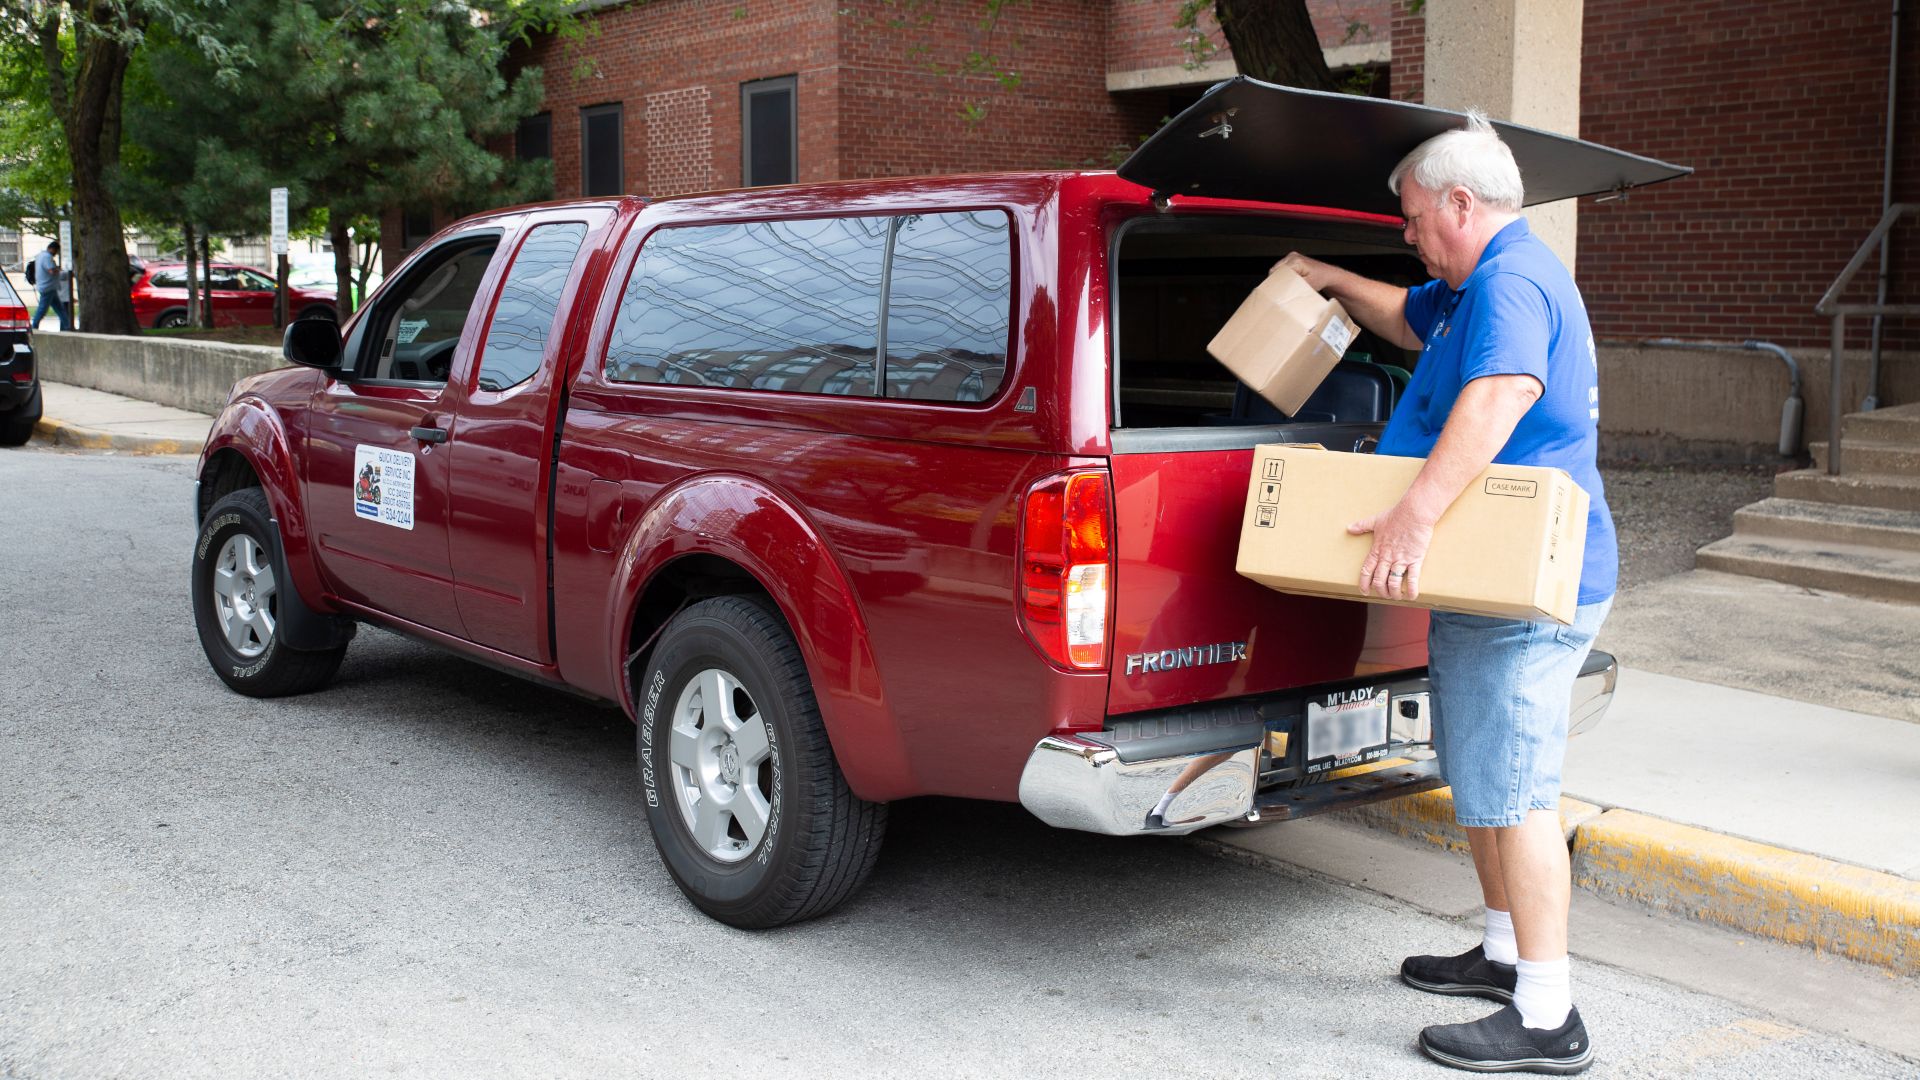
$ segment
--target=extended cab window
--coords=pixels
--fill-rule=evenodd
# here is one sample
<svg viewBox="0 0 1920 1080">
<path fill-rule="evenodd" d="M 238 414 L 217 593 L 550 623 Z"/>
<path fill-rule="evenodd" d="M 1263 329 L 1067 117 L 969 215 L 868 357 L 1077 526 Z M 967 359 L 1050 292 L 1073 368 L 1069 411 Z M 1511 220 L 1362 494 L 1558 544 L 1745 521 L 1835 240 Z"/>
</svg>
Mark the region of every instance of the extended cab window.
<svg viewBox="0 0 1920 1080">
<path fill-rule="evenodd" d="M 614 381 L 964 402 L 984 401 L 1004 380 L 1012 304 L 1010 227 L 1005 213 L 975 212 L 791 220 L 666 228 L 649 237 L 631 273 L 608 347 L 605 374 Z"/>
<path fill-rule="evenodd" d="M 444 383 L 449 376 L 454 351 L 472 313 L 473 303 L 499 240 L 496 233 L 445 243 L 408 270 L 404 279 L 396 283 L 380 302 L 370 336 L 378 346 L 361 374 L 364 379 Z"/>
<path fill-rule="evenodd" d="M 581 222 L 541 224 L 532 230 L 518 252 L 497 301 L 483 350 L 478 379 L 478 388 L 497 392 L 525 382 L 541 366 L 562 293 L 588 228 Z"/>
</svg>

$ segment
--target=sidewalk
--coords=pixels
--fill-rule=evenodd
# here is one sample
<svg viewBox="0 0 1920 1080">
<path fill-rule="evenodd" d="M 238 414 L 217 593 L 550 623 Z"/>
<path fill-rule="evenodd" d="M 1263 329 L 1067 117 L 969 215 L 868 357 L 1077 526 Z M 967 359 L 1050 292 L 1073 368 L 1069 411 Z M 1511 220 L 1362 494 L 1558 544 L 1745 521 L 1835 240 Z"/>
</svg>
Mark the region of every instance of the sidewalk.
<svg viewBox="0 0 1920 1080">
<path fill-rule="evenodd" d="M 1906 974 L 1920 973 L 1920 669 L 1920 606 L 1883 604 L 1725 574 L 1694 570 L 1623 592 L 1598 643 L 1623 664 L 1617 695 L 1603 724 L 1571 744 L 1564 774 L 1563 818 L 1568 825 L 1576 882 L 1583 890 L 1882 965 Z M 211 417 L 71 386 L 47 382 L 41 436 L 59 444 L 155 453 L 195 453 L 207 434 Z M 1445 790 L 1364 808 L 1349 815 L 1377 828 L 1444 847 L 1464 849 Z M 1354 858 L 1353 849 L 1285 825 L 1207 833 L 1223 844 L 1287 862 L 1314 848 L 1329 867 Z M 1430 884 L 1449 895 L 1471 881 Z"/>
<path fill-rule="evenodd" d="M 34 438 L 54 445 L 113 450 L 138 454 L 197 454 L 210 431 L 212 416 L 71 385 L 42 381 L 43 414 Z"/>
</svg>

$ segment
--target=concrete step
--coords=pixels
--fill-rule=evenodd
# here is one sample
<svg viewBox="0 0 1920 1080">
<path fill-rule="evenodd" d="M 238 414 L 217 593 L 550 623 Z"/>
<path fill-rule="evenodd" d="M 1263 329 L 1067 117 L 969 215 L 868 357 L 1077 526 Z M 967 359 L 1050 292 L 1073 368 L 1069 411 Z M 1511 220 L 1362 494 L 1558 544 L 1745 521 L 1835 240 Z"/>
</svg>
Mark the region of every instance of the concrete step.
<svg viewBox="0 0 1920 1080">
<path fill-rule="evenodd" d="M 1842 448 L 1842 473 L 1871 473 L 1907 477 L 1920 477 L 1920 440 L 1910 443 L 1890 442 L 1877 439 L 1843 437 Z M 1815 468 L 1826 469 L 1829 443 L 1822 441 L 1808 444 Z"/>
<path fill-rule="evenodd" d="M 1920 552 L 1920 511 L 1887 509 L 1775 497 L 1763 500 L 1736 511 L 1733 520 L 1736 539 L 1792 540 Z"/>
<path fill-rule="evenodd" d="M 1920 478 L 1890 476 L 1864 472 L 1830 476 L 1822 469 L 1808 469 L 1779 474 L 1775 479 L 1775 497 L 1899 510 L 1920 511 Z"/>
<path fill-rule="evenodd" d="M 1911 446 L 1920 446 L 1920 403 L 1884 408 L 1869 412 L 1846 414 L 1842 420 L 1842 443 L 1857 438 L 1900 443 Z"/>
<path fill-rule="evenodd" d="M 1842 593 L 1874 600 L 1920 604 L 1920 553 L 1814 541 L 1773 538 L 1749 538 L 1738 535 L 1707 545 L 1696 553 L 1697 568 L 1754 576 L 1808 588 Z"/>
</svg>

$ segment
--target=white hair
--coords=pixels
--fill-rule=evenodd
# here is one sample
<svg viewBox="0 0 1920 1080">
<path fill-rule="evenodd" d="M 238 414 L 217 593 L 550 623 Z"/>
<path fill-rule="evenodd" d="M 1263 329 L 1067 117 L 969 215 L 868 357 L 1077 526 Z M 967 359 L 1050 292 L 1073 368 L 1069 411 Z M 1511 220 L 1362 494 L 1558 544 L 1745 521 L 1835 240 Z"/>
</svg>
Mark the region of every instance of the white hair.
<svg viewBox="0 0 1920 1080">
<path fill-rule="evenodd" d="M 1468 111 L 1466 127 L 1448 131 L 1424 141 L 1397 164 L 1390 175 L 1387 186 L 1398 196 L 1403 179 L 1410 176 L 1417 185 L 1441 199 L 1454 187 L 1464 187 L 1489 208 L 1518 213 L 1524 201 L 1522 178 L 1511 151 L 1479 110 Z"/>
</svg>

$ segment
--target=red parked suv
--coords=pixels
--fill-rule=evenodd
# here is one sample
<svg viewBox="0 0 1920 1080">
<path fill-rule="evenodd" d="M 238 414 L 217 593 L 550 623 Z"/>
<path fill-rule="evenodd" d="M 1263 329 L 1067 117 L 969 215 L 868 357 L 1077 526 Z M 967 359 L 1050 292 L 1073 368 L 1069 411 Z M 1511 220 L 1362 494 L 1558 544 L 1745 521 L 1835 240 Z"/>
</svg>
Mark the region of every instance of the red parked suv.
<svg viewBox="0 0 1920 1080">
<path fill-rule="evenodd" d="M 292 368 L 242 380 L 215 426 L 200 463 L 192 593 L 201 642 L 218 675 L 240 693 L 267 696 L 317 689 L 332 677 L 358 621 L 388 627 L 497 668 L 618 704 L 633 718 L 645 809 L 663 862 L 695 905 L 735 926 L 773 926 L 826 912 L 855 890 L 875 861 L 890 800 L 929 794 L 1018 801 L 1053 825 L 1113 834 L 1181 834 L 1221 822 L 1283 819 L 1431 787 L 1424 611 L 1279 594 L 1233 572 L 1252 446 L 1289 439 L 1362 450 L 1393 408 L 1394 371 L 1418 359 L 1366 334 L 1297 418 L 1276 418 L 1205 354 L 1204 343 L 1274 261 L 1295 248 L 1387 279 L 1422 281 L 1383 181 L 1394 160 L 1459 116 L 1403 103 L 1310 95 L 1235 79 L 1163 130 L 1120 174 L 1067 172 L 870 181 L 512 208 L 463 220 L 424 244 L 345 328 L 302 320 L 285 335 Z M 1558 136 L 1514 139 L 1541 200 L 1650 182 L 1649 163 Z M 1244 159 L 1347 137 L 1358 108 L 1378 144 L 1328 177 Z M 1596 653 L 1580 683 L 1575 723 L 1598 717 L 1612 691 L 1612 658 Z M 1360 776 L 1341 771 L 1391 758 L 1405 762 Z"/>
<path fill-rule="evenodd" d="M 272 275 L 252 267 L 214 262 L 210 269 L 210 292 L 214 326 L 273 325 L 275 281 Z M 137 320 L 143 326 L 161 328 L 188 326 L 188 298 L 186 268 L 182 263 L 146 263 L 134 279 L 131 297 Z M 289 287 L 289 311 L 297 318 L 335 318 L 335 292 Z"/>
</svg>

